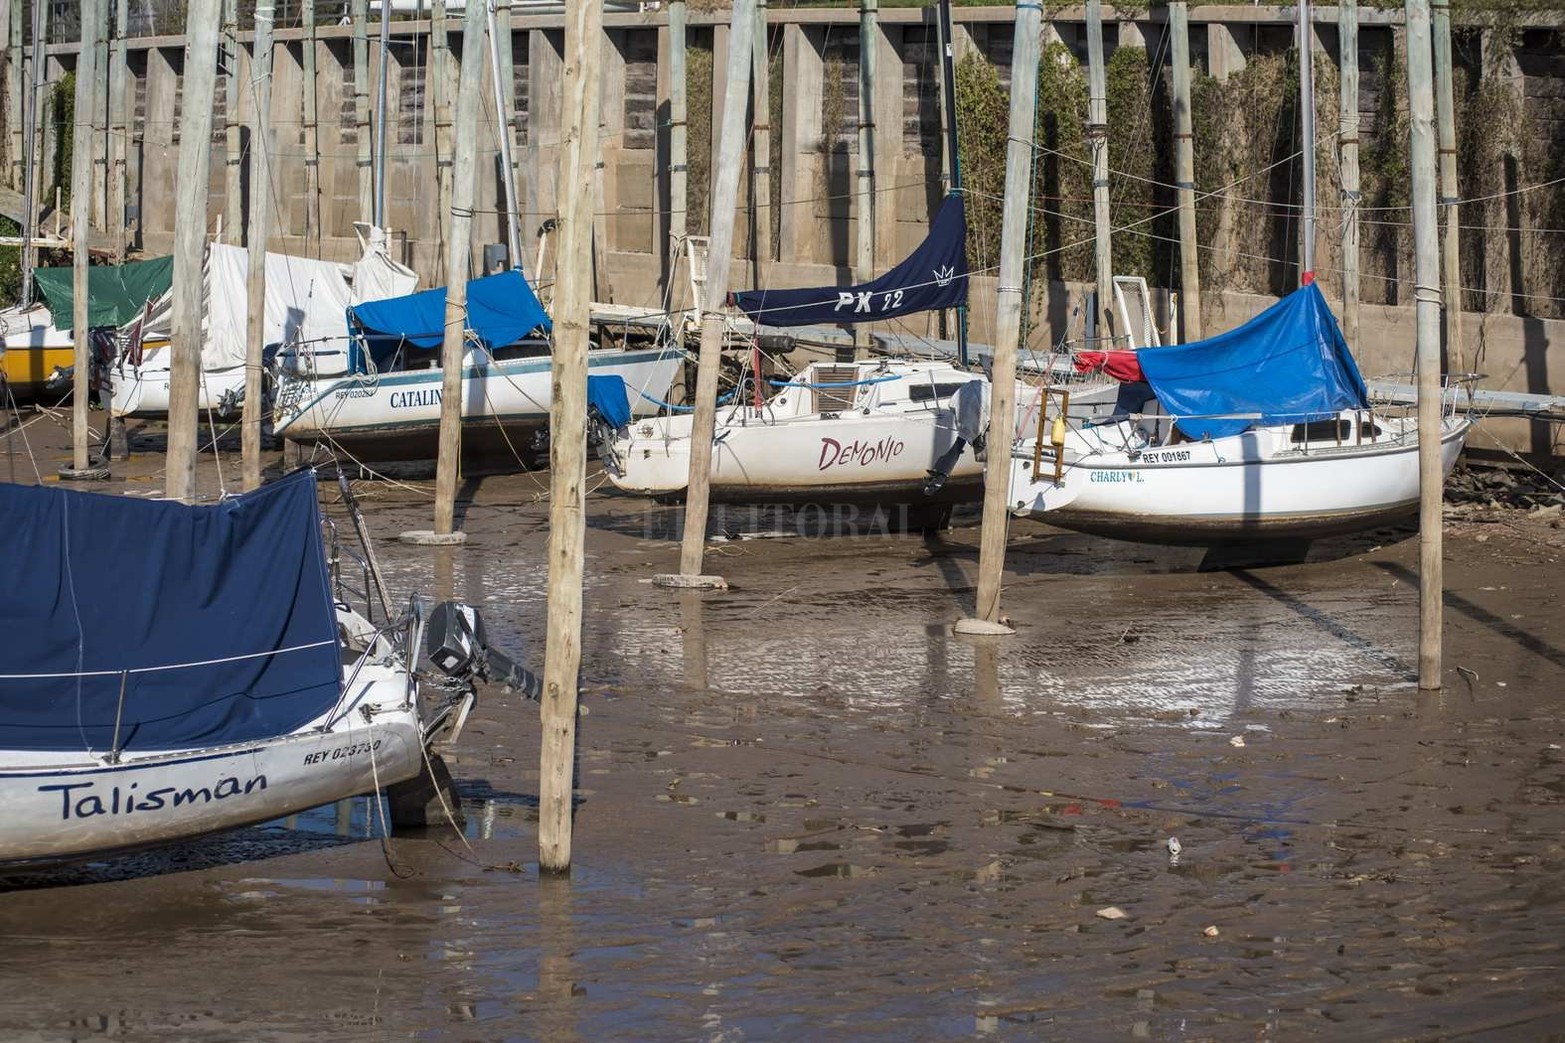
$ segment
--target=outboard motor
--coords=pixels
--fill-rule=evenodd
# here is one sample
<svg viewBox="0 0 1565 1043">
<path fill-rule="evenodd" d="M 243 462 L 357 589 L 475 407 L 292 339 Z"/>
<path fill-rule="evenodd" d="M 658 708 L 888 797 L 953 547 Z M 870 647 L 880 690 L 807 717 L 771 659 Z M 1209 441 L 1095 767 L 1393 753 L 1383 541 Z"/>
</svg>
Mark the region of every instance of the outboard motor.
<svg viewBox="0 0 1565 1043">
<path fill-rule="evenodd" d="M 981 462 L 986 459 L 986 448 L 990 386 L 988 381 L 975 379 L 965 383 L 953 393 L 950 399 L 950 407 L 954 414 L 957 437 L 951 446 L 935 463 L 934 467 L 927 472 L 923 492 L 924 496 L 933 496 L 944 486 L 964 450 L 971 444 L 976 458 Z"/>
<path fill-rule="evenodd" d="M 448 677 L 464 681 L 476 679 L 503 685 L 509 689 L 518 689 L 535 701 L 542 698 L 542 681 L 537 675 L 489 645 L 481 616 L 473 606 L 446 600 L 432 610 L 426 624 L 425 652 L 430 662 Z"/>
</svg>

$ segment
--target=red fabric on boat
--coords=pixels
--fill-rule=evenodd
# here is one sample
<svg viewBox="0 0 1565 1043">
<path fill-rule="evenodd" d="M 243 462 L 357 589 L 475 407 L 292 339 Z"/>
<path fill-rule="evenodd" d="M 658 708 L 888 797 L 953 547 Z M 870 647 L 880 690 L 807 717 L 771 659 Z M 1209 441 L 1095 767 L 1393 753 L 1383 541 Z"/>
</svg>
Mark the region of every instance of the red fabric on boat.
<svg viewBox="0 0 1565 1043">
<path fill-rule="evenodd" d="M 1080 374 L 1101 370 L 1122 383 L 1134 383 L 1144 379 L 1136 353 L 1128 350 L 1078 352 L 1075 357 L 1075 368 Z"/>
</svg>

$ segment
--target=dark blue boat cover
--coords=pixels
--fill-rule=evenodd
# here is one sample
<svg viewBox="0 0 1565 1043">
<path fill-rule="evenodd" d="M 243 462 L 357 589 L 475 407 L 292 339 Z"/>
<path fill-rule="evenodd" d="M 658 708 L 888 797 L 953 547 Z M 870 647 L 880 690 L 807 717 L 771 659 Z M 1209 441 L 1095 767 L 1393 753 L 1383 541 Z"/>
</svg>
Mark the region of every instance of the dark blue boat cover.
<svg viewBox="0 0 1565 1043">
<path fill-rule="evenodd" d="M 615 429 L 625 426 L 632 417 L 628 389 L 623 376 L 615 374 L 589 375 L 587 379 L 587 400 L 589 409 L 596 408 L 604 420 Z"/>
<path fill-rule="evenodd" d="M 197 506 L 0 483 L 0 531 L 4 531 L 6 594 L 0 601 L 0 749 L 108 752 L 113 749 L 123 670 L 141 671 L 125 675 L 119 747 L 139 751 L 206 747 L 283 735 L 332 708 L 341 690 L 341 659 L 320 531 L 314 474 L 305 470 L 216 506 Z M 211 663 L 261 652 L 278 654 Z"/>
<path fill-rule="evenodd" d="M 734 294 L 735 303 L 755 322 L 778 326 L 857 323 L 883 320 L 913 313 L 966 305 L 968 286 L 968 265 L 965 251 L 966 225 L 963 197 L 958 193 L 946 197 L 937 213 L 929 235 L 903 262 L 873 281 L 858 286 L 740 291 Z"/>
<path fill-rule="evenodd" d="M 473 280 L 467 284 L 467 328 L 490 349 L 512 344 L 536 329 L 551 330 L 551 321 L 521 271 L 513 270 Z M 349 323 L 367 334 L 405 339 L 423 348 L 438 348 L 443 340 L 447 288 L 437 287 L 407 296 L 362 303 L 349 308 Z"/>
<path fill-rule="evenodd" d="M 1367 408 L 1367 389 L 1340 330 L 1316 283 L 1300 288 L 1240 327 L 1204 340 L 1178 346 L 1143 349 L 1136 354 L 1143 374 L 1166 411 L 1179 419 L 1176 426 L 1193 439 L 1215 438 L 1238 434 L 1256 424 L 1298 423 L 1330 418 L 1342 409 Z M 1222 419 L 1236 415 L 1258 415 L 1260 419 Z"/>
</svg>

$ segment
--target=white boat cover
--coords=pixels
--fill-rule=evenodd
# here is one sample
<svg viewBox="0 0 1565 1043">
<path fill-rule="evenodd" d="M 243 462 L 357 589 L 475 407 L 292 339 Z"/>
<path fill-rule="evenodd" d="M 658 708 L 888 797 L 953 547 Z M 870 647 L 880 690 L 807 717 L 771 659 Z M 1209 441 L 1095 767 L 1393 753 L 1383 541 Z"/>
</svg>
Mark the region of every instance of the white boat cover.
<svg viewBox="0 0 1565 1043">
<path fill-rule="evenodd" d="M 354 225 L 362 247 L 362 256 L 353 266 L 351 286 L 353 304 L 405 296 L 414 292 L 418 284 L 418 277 L 415 272 L 390 258 L 385 230 L 372 225 Z"/>
<path fill-rule="evenodd" d="M 370 226 L 368 234 L 359 233 L 365 252 L 354 265 L 267 252 L 264 343 L 298 345 L 327 340 L 339 341 L 346 335 L 346 311 L 351 304 L 408 294 L 417 286 L 417 274 L 388 257 L 385 232 Z M 215 371 L 244 365 L 248 314 L 248 251 L 244 248 L 216 243 L 208 245 L 204 273 L 202 370 Z M 147 339 L 169 338 L 172 324 L 172 293 L 154 302 L 142 336 Z"/>
</svg>

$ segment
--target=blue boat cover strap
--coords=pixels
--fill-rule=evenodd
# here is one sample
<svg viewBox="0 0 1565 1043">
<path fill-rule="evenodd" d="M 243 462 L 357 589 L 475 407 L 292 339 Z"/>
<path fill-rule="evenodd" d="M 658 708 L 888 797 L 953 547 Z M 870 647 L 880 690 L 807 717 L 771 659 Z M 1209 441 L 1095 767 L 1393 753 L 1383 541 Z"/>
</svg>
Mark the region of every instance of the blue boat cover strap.
<svg viewBox="0 0 1565 1043">
<path fill-rule="evenodd" d="M 587 401 L 589 409 L 596 408 L 603 420 L 616 430 L 626 425 L 632 419 L 626 383 L 623 376 L 615 374 L 603 375 L 588 375 L 587 382 Z"/>
<path fill-rule="evenodd" d="M 551 321 L 521 271 L 513 270 L 473 280 L 467 283 L 466 327 L 490 349 L 512 344 L 536 329 L 552 330 Z M 443 342 L 447 288 L 437 287 L 407 296 L 373 301 L 352 306 L 348 311 L 350 327 L 368 335 L 404 339 L 424 348 L 436 348 Z"/>
<path fill-rule="evenodd" d="M 919 312 L 963 306 L 967 299 L 969 270 L 965 251 L 966 225 L 964 203 L 960 193 L 946 196 L 923 243 L 901 263 L 871 282 L 854 286 L 739 291 L 733 295 L 736 305 L 757 323 L 783 327 L 822 324 L 848 324 L 877 321 Z"/>
<path fill-rule="evenodd" d="M 0 749 L 108 752 L 117 747 L 130 752 L 203 748 L 285 735 L 330 710 L 341 693 L 341 656 L 321 537 L 314 474 L 305 470 L 215 506 L 195 506 L 49 488 L 0 485 L 0 527 L 7 533 L 8 591 L 0 606 L 6 653 L 0 660 Z"/>
<path fill-rule="evenodd" d="M 1178 418 L 1177 425 L 1186 436 L 1198 439 L 1227 437 L 1256 426 L 1326 420 L 1344 409 L 1368 408 L 1367 389 L 1340 330 L 1316 283 L 1299 289 L 1239 327 L 1208 339 L 1179 346 L 1142 349 L 1137 355 L 1142 373 L 1166 412 Z"/>
</svg>

